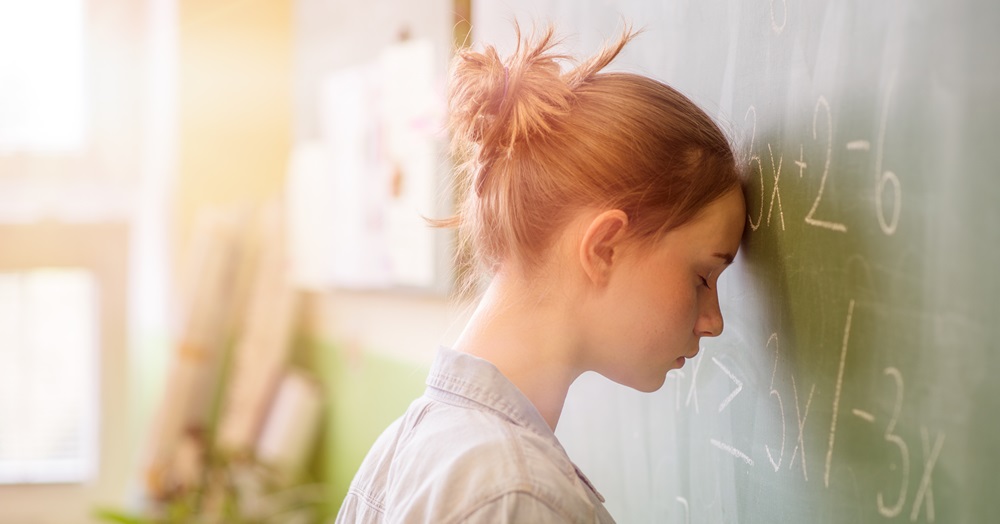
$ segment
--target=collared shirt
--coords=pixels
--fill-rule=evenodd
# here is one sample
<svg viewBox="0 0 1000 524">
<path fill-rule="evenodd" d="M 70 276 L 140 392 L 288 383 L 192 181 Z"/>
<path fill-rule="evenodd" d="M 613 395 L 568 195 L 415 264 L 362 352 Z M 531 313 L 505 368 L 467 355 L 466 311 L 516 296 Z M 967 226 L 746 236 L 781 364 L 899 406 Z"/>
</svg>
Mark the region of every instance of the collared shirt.
<svg viewBox="0 0 1000 524">
<path fill-rule="evenodd" d="M 336 523 L 423 523 L 446 524 L 463 522 L 514 523 L 614 523 L 603 504 L 603 498 L 572 462 L 537 409 L 492 363 L 471 355 L 443 348 L 439 350 L 427 380 L 428 389 L 376 440 L 355 477 L 339 513 Z"/>
</svg>

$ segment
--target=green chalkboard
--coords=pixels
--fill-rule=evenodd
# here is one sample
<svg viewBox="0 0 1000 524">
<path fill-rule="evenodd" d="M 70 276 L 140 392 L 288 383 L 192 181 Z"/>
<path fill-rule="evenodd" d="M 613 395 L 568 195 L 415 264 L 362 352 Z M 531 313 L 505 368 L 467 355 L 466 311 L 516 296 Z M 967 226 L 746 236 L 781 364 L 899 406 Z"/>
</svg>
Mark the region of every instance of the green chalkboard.
<svg viewBox="0 0 1000 524">
<path fill-rule="evenodd" d="M 588 375 L 575 384 L 557 432 L 570 454 L 608 498 L 608 507 L 621 522 L 811 522 L 1000 522 L 1000 159 L 1000 3 L 946 0 L 786 0 L 536 1 L 476 2 L 473 23 L 476 39 L 511 46 L 510 23 L 555 22 L 572 54 L 590 53 L 617 31 L 623 17 L 646 29 L 615 67 L 645 73 L 671 84 L 717 115 L 739 142 L 748 177 L 748 228 L 740 255 L 719 286 L 727 330 L 653 395 L 641 395 Z"/>
</svg>

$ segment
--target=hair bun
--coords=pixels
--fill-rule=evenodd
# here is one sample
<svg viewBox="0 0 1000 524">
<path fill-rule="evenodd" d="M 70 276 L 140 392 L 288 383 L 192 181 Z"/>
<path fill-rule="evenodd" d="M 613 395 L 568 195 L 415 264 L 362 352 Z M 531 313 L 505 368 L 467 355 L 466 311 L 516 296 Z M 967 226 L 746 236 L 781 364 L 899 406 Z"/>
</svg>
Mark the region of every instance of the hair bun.
<svg viewBox="0 0 1000 524">
<path fill-rule="evenodd" d="M 569 111 L 574 93 L 563 77 L 558 60 L 568 58 L 550 51 L 558 43 L 550 26 L 534 44 L 522 40 L 520 30 L 517 28 L 517 46 L 514 52 L 504 63 L 493 46 L 488 46 L 481 52 L 466 50 L 460 51 L 454 61 L 448 95 L 449 127 L 456 146 L 478 145 L 480 164 L 489 164 L 501 154 L 510 155 L 517 143 L 540 131 L 551 131 L 555 120 Z"/>
<path fill-rule="evenodd" d="M 554 131 L 560 118 L 569 112 L 575 97 L 575 90 L 609 64 L 635 34 L 630 27 L 626 27 L 620 39 L 566 74 L 561 71 L 560 62 L 571 58 L 552 51 L 559 43 L 552 26 L 547 27 L 539 38 L 522 39 L 520 28 L 515 23 L 516 47 L 514 53 L 504 63 L 493 46 L 486 46 L 482 53 L 468 49 L 459 51 L 453 63 L 448 93 L 449 125 L 455 151 L 478 165 L 480 174 L 486 171 L 499 158 L 512 156 L 518 144 L 539 133 Z M 482 180 L 476 175 L 476 191 L 480 193 Z"/>
</svg>

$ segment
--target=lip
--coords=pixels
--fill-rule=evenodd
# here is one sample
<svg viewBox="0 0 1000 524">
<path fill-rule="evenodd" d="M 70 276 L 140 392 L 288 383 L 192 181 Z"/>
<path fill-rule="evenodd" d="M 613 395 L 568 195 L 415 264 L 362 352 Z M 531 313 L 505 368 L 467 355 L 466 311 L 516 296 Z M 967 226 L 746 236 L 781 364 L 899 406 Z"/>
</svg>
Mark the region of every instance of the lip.
<svg viewBox="0 0 1000 524">
<path fill-rule="evenodd" d="M 700 353 L 700 347 L 696 347 L 696 349 L 690 354 L 681 356 L 675 359 L 675 364 L 678 369 L 683 367 L 686 361 L 695 357 Z"/>
</svg>

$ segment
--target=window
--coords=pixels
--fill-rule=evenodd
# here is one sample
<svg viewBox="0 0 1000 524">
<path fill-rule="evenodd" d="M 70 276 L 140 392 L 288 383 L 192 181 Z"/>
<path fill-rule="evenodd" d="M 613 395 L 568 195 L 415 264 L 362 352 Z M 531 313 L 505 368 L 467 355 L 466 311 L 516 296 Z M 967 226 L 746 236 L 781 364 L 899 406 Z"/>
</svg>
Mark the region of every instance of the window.
<svg viewBox="0 0 1000 524">
<path fill-rule="evenodd" d="M 77 269 L 33 269 L 28 271 L 0 273 L 0 483 L 65 483 L 92 480 L 97 464 L 98 359 L 99 351 L 97 282 L 89 271 Z"/>
<path fill-rule="evenodd" d="M 120 503 L 133 480 L 139 435 L 158 381 L 149 379 L 166 348 L 164 245 L 167 202 L 175 159 L 174 99 L 177 7 L 175 0 L 0 0 L 0 502 L 0 521 L 45 524 L 90 522 L 95 507 Z"/>
<path fill-rule="evenodd" d="M 57 153 L 78 151 L 84 146 L 86 100 L 85 81 L 85 25 L 84 0 L 0 0 L 0 153 L 14 151 Z"/>
</svg>

